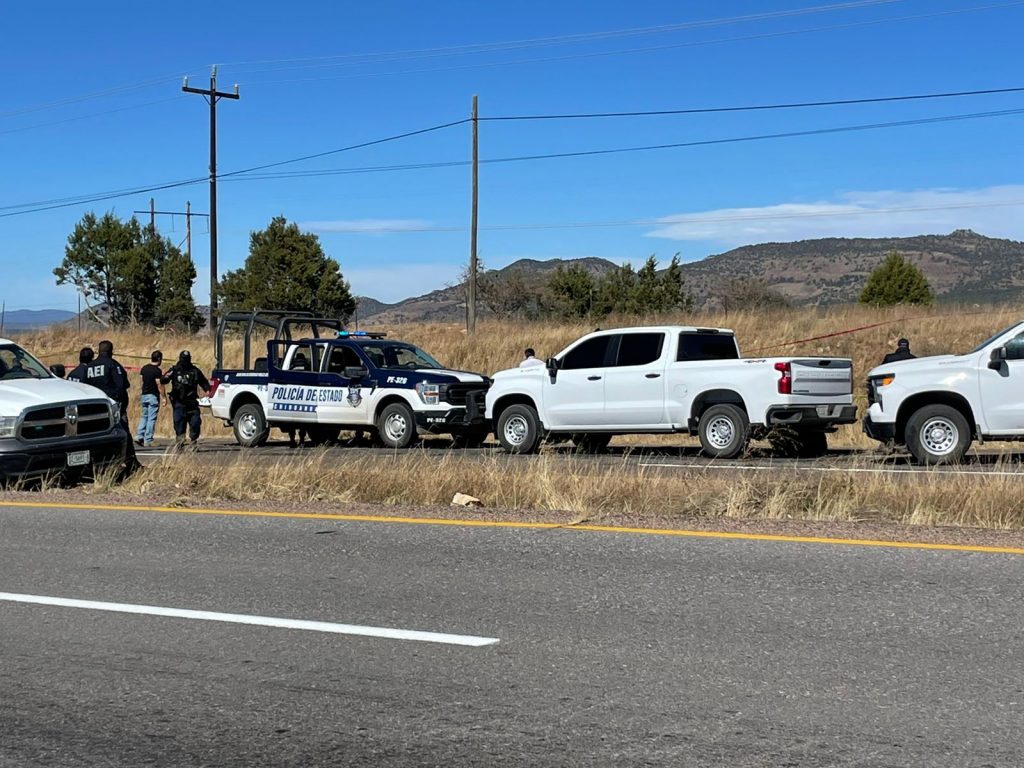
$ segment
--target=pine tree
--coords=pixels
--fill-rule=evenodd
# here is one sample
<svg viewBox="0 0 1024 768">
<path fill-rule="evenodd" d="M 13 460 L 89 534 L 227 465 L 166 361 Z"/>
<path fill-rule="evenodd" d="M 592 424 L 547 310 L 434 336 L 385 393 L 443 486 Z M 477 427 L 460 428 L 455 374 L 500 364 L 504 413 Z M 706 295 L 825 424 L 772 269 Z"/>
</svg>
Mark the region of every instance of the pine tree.
<svg viewBox="0 0 1024 768">
<path fill-rule="evenodd" d="M 931 305 L 934 301 L 934 297 L 924 273 L 916 266 L 909 262 L 897 251 L 892 251 L 886 258 L 882 264 L 871 273 L 860 295 L 860 303 L 877 307 L 903 304 L 916 305 Z"/>
<path fill-rule="evenodd" d="M 320 316 L 348 319 L 355 311 L 356 303 L 336 261 L 325 254 L 316 234 L 301 232 L 298 226 L 279 215 L 272 220 L 266 229 L 250 233 L 250 253 L 242 269 L 227 272 L 221 280 L 220 293 L 227 308 L 251 310 L 255 308 L 310 311 Z"/>
</svg>

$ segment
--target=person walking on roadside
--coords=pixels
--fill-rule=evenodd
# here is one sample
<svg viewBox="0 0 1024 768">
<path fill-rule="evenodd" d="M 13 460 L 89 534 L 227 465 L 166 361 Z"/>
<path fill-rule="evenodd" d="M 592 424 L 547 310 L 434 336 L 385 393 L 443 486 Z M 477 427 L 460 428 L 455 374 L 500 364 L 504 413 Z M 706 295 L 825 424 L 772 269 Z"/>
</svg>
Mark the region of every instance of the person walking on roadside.
<svg viewBox="0 0 1024 768">
<path fill-rule="evenodd" d="M 906 360 L 916 359 L 915 355 L 911 353 L 909 340 L 901 337 L 898 341 L 896 350 L 885 355 L 882 364 L 886 364 Z"/>
<path fill-rule="evenodd" d="M 87 368 L 95 357 L 94 350 L 90 347 L 85 347 L 80 350 L 79 359 L 79 365 L 66 375 L 68 380 L 81 383 L 85 381 Z"/>
<path fill-rule="evenodd" d="M 163 359 L 162 353 L 158 350 L 151 353 L 151 362 L 143 367 L 140 372 L 142 383 L 140 402 L 142 410 L 135 434 L 135 444 L 141 447 L 149 447 L 153 444 L 156 424 L 162 400 L 167 399 L 162 381 L 163 373 L 161 366 Z"/>
<path fill-rule="evenodd" d="M 171 405 L 177 448 L 181 448 L 185 443 L 186 427 L 192 445 L 197 444 L 201 431 L 201 415 L 197 387 L 208 393 L 210 389 L 210 383 L 204 374 L 193 364 L 190 351 L 184 349 L 179 355 L 177 363 L 169 369 L 161 379 L 164 384 L 171 383 L 171 390 L 167 398 Z"/>
<path fill-rule="evenodd" d="M 141 467 L 135 453 L 135 446 L 131 439 L 131 431 L 128 421 L 129 390 L 130 384 L 123 366 L 113 358 L 114 347 L 112 341 L 104 340 L 97 345 L 97 356 L 86 367 L 83 382 L 101 390 L 120 406 L 120 422 L 128 438 L 126 445 L 125 466 L 125 473 L 129 475 Z"/>
<path fill-rule="evenodd" d="M 544 361 L 538 359 L 535 355 L 535 350 L 531 347 L 527 347 L 524 352 L 524 358 L 520 364 L 520 369 L 525 369 L 535 367 L 541 367 L 545 365 Z"/>
</svg>

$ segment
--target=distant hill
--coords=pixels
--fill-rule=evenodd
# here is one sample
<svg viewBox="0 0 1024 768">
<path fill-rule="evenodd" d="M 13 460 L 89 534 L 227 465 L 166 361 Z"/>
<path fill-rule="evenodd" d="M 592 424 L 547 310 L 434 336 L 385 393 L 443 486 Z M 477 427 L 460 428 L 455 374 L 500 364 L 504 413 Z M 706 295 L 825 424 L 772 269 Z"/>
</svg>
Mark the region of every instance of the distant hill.
<svg viewBox="0 0 1024 768">
<path fill-rule="evenodd" d="M 456 322 L 465 319 L 465 292 L 462 286 L 450 286 L 392 304 L 386 304 L 367 297 L 358 297 L 359 324 L 365 327 L 371 324 L 376 326 L 407 322 Z M 616 267 L 615 263 L 602 259 L 593 257 L 569 260 L 555 259 L 543 261 L 523 258 L 493 273 L 499 276 L 517 272 L 524 276 L 528 282 L 543 283 L 560 266 L 577 265 L 594 274 L 601 274 Z"/>
<path fill-rule="evenodd" d="M 77 316 L 75 312 L 53 309 L 43 309 L 39 310 L 21 310 L 5 311 L 3 319 L 3 329 L 4 333 L 22 330 L 32 330 L 67 321 Z"/>
<path fill-rule="evenodd" d="M 947 235 L 925 235 L 902 238 L 832 238 L 745 246 L 683 265 L 684 280 L 699 306 L 714 307 L 730 279 L 759 279 L 801 304 L 827 305 L 856 302 L 869 273 L 894 249 L 923 270 L 939 300 L 981 303 L 1024 300 L 1024 243 L 1012 240 L 989 238 L 969 230 L 957 230 Z M 466 314 L 463 288 L 449 287 L 389 305 L 367 298 L 360 298 L 359 323 L 385 324 L 418 321 L 459 322 Z M 579 265 L 598 276 L 617 266 L 606 259 L 589 258 L 573 260 L 520 260 L 496 272 L 500 275 L 519 270 L 531 281 L 543 282 L 559 266 Z"/>
<path fill-rule="evenodd" d="M 896 250 L 922 269 L 938 299 L 945 301 L 988 302 L 1024 299 L 1024 243 L 1011 240 L 988 238 L 969 230 L 957 230 L 948 235 L 926 235 L 902 238 L 833 238 L 746 246 L 684 265 L 684 278 L 700 304 L 713 305 L 728 279 L 758 278 L 800 303 L 831 304 L 855 302 L 868 276 L 892 250 Z"/>
</svg>

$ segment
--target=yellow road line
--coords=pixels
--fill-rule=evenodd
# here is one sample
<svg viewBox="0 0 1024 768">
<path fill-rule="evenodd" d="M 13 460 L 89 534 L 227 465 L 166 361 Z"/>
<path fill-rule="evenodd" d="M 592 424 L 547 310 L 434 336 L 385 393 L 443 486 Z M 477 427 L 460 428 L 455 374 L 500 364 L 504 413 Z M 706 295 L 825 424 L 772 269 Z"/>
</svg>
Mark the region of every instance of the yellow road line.
<svg viewBox="0 0 1024 768">
<path fill-rule="evenodd" d="M 68 503 L 0 501 L 0 507 L 115 511 L 274 518 L 327 520 L 349 522 L 364 522 L 494 528 L 531 529 L 539 530 L 560 529 L 608 533 L 623 533 L 645 535 L 833 545 L 878 547 L 910 549 L 1024 555 L 1024 548 L 900 541 L 707 531 L 557 523 L 476 520 L 453 518 L 429 518 L 374 515 L 233 510 L 228 509 Z"/>
</svg>

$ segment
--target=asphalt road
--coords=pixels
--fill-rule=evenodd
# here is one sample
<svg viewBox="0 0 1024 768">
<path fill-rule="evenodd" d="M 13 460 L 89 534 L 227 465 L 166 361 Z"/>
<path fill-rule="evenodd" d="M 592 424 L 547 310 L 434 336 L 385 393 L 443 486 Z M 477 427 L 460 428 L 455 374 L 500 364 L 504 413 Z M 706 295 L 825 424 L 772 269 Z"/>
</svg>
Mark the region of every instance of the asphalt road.
<svg viewBox="0 0 1024 768">
<path fill-rule="evenodd" d="M 834 449 L 820 459 L 792 459 L 773 456 L 770 451 L 755 448 L 749 456 L 734 460 L 714 460 L 703 456 L 698 448 L 651 444 L 626 447 L 613 446 L 604 453 L 591 455 L 577 453 L 570 444 L 545 446 L 544 455 L 571 460 L 589 462 L 602 469 L 620 469 L 623 465 L 642 466 L 656 472 L 675 472 L 681 469 L 725 471 L 766 471 L 784 469 L 812 472 L 880 473 L 905 472 L 994 474 L 1024 477 L 1024 454 L 1007 449 L 1014 444 L 1003 444 L 972 451 L 959 466 L 930 468 L 913 465 L 907 455 L 848 449 Z M 291 448 L 285 439 L 273 440 L 263 447 L 244 450 L 227 438 L 202 439 L 194 451 L 213 464 L 230 463 L 242 457 L 253 464 L 278 462 L 282 458 L 301 456 L 311 451 L 326 450 L 340 457 L 351 458 L 394 455 L 391 449 L 341 443 L 323 448 Z M 536 456 L 510 456 L 492 443 L 477 449 L 454 448 L 447 439 L 429 439 L 406 452 L 424 452 L 469 462 L 498 460 L 512 463 L 534 461 Z M 175 460 L 176 455 L 191 455 L 193 451 L 177 454 L 169 451 L 169 440 L 151 448 L 138 449 L 138 456 L 144 464 Z"/>
<path fill-rule="evenodd" d="M 1024 766 L 1024 659 L 1020 599 L 1024 582 L 1024 557 L 1011 555 L 610 533 L 117 511 L 1 508 L 0 513 L 0 592 L 456 634 L 498 641 L 471 646 L 14 602 L 0 595 L 0 766 L 465 766 Z"/>
</svg>

